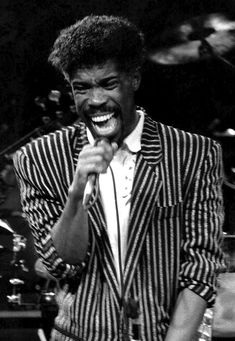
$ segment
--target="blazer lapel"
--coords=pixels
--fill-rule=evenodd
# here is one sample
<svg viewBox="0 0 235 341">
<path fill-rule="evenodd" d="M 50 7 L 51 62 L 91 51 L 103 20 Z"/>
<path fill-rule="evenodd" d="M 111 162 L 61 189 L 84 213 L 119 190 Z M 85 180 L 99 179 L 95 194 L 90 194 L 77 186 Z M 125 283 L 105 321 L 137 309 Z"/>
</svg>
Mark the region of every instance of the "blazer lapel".
<svg viewBox="0 0 235 341">
<path fill-rule="evenodd" d="M 113 293 L 115 302 L 118 308 L 120 301 L 120 297 L 119 286 L 113 255 L 110 244 L 105 220 L 105 216 L 103 208 L 101 201 L 100 195 L 99 195 L 96 202 L 93 206 L 89 208 L 89 216 L 92 226 L 93 231 L 95 234 L 96 247 L 98 252 L 98 257 L 100 261 L 100 270 L 106 278 L 107 282 Z"/>
<path fill-rule="evenodd" d="M 158 198 L 159 192 L 162 186 L 162 181 L 160 177 L 159 164 L 162 158 L 162 148 L 160 142 L 156 124 L 146 115 L 141 144 L 141 152 L 137 154 L 136 166 L 132 192 L 131 212 L 130 213 L 128 243 L 126 257 L 124 277 L 124 289 L 126 296 L 128 292 L 136 269 L 150 221 L 154 212 L 155 204 Z"/>
<path fill-rule="evenodd" d="M 98 197 L 94 205 L 90 207 L 88 211 L 89 219 L 91 224 L 92 232 L 94 233 L 97 252 L 100 265 L 100 270 L 106 278 L 107 282 L 113 293 L 114 299 L 118 308 L 120 299 L 119 286 L 113 256 L 107 230 L 104 211 L 100 195 Z M 79 154 L 81 150 L 85 144 L 89 143 L 86 132 L 86 128 L 84 124 L 80 123 L 76 128 L 80 130 L 77 139 L 74 151 L 74 171 L 75 171 Z"/>
</svg>

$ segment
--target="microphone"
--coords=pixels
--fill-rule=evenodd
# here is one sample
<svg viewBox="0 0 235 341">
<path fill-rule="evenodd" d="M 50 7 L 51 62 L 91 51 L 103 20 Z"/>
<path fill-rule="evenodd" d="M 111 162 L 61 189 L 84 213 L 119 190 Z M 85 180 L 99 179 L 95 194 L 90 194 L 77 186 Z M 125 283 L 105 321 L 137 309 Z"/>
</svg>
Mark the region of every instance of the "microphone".
<svg viewBox="0 0 235 341">
<path fill-rule="evenodd" d="M 96 200 L 98 193 L 98 174 L 93 173 L 88 175 L 88 179 L 86 184 L 83 196 L 83 206 L 85 210 L 86 210 L 93 205 L 93 204 Z M 95 191 L 95 197 L 93 201 L 91 203 L 91 198 L 94 191 Z"/>
<path fill-rule="evenodd" d="M 88 175 L 88 177 L 84 192 L 83 197 L 83 206 L 85 210 L 86 210 L 92 206 L 95 202 L 98 196 L 98 192 L 99 186 L 98 182 L 99 178 L 99 175 L 95 173 L 92 173 Z M 97 146 L 99 142 L 104 141 L 110 144 L 111 144 L 110 140 L 106 138 L 97 138 L 94 145 Z M 91 201 L 93 192 L 94 193 L 94 197 L 92 201 Z"/>
</svg>

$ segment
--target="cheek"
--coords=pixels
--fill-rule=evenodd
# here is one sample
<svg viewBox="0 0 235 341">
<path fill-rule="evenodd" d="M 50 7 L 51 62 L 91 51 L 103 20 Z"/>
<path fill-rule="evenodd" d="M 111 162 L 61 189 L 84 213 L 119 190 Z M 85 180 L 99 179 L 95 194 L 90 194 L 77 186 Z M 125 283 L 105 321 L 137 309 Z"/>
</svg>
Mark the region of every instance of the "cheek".
<svg viewBox="0 0 235 341">
<path fill-rule="evenodd" d="M 78 97 L 78 96 L 74 98 L 75 105 L 77 109 L 78 111 L 78 109 L 81 110 L 84 106 L 86 102 L 86 100 L 84 98 L 80 97 Z"/>
<path fill-rule="evenodd" d="M 85 117 L 84 118 L 83 107 L 83 102 L 80 100 L 74 99 L 74 100 L 76 111 L 79 117 L 84 121 Z"/>
</svg>

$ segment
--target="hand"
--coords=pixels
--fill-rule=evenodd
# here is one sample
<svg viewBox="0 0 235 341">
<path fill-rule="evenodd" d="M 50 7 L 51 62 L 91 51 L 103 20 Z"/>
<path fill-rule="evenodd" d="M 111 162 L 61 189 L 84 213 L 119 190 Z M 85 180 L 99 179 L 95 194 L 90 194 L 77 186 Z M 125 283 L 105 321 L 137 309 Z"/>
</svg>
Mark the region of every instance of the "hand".
<svg viewBox="0 0 235 341">
<path fill-rule="evenodd" d="M 114 142 L 111 144 L 105 140 L 101 140 L 97 145 L 85 145 L 80 153 L 73 182 L 71 186 L 69 191 L 71 195 L 77 199 L 81 200 L 83 196 L 84 189 L 86 185 L 88 176 L 90 174 L 96 174 L 105 173 L 114 155 L 118 148 L 118 145 Z"/>
</svg>

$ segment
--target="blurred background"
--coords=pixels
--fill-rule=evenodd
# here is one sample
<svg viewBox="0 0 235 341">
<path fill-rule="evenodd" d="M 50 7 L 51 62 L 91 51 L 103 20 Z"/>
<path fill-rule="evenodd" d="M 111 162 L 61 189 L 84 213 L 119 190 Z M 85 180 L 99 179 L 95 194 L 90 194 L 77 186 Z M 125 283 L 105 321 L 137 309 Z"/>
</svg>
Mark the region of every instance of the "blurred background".
<svg viewBox="0 0 235 341">
<path fill-rule="evenodd" d="M 217 46 L 219 51 L 224 49 L 223 56 L 232 64 L 235 58 L 234 48 L 235 38 L 231 39 L 231 32 L 234 28 L 231 24 L 235 15 L 235 2 L 231 0 L 190 0 L 180 0 L 176 1 L 168 0 L 108 0 L 66 0 L 45 1 L 33 0 L 1 0 L 0 9 L 0 110 L 0 121 L 1 131 L 0 150 L 12 143 L 43 124 L 42 119 L 46 112 L 52 120 L 56 120 L 55 111 L 60 109 L 65 114 L 69 111 L 72 100 L 70 96 L 70 90 L 64 81 L 47 63 L 47 58 L 52 45 L 60 30 L 73 23 L 78 19 L 90 13 L 99 14 L 113 14 L 122 15 L 130 19 L 140 27 L 146 36 L 148 50 L 162 50 L 166 47 L 170 47 L 184 44 L 182 56 L 178 55 L 175 61 L 170 58 L 160 58 L 153 61 L 149 59 L 145 67 L 142 86 L 138 98 L 138 102 L 146 107 L 151 115 L 165 123 L 196 132 L 210 133 L 212 123 L 217 119 L 221 121 L 222 129 L 229 127 L 234 128 L 234 70 L 211 56 L 204 58 L 198 56 L 198 52 L 192 45 L 192 39 L 200 41 L 200 38 L 209 37 L 211 32 L 202 32 L 206 25 L 215 29 L 214 37 L 212 41 L 213 47 Z M 221 30 L 223 26 L 212 22 L 208 24 L 206 15 L 211 13 L 226 14 L 226 19 L 221 20 L 224 24 L 226 33 L 221 36 Z M 47 98 L 51 89 L 59 90 L 61 94 L 60 105 L 56 108 L 57 103 Z M 186 22 L 195 34 L 185 38 L 178 28 Z M 63 115 L 65 120 L 73 120 L 73 114 Z M 192 19 L 199 19 L 195 26 Z"/>
<path fill-rule="evenodd" d="M 145 34 L 147 46 L 147 60 L 143 69 L 143 80 L 136 97 L 137 103 L 145 108 L 151 117 L 164 123 L 189 131 L 212 137 L 222 143 L 225 173 L 224 194 L 226 213 L 224 228 L 226 253 L 230 272 L 234 272 L 235 260 L 235 129 L 235 0 L 229 0 L 125 0 L 1 0 L 0 5 L 0 184 L 0 237 L 3 242 L 0 246 L 1 261 L 4 265 L 0 271 L 1 286 L 0 311 L 8 311 L 14 307 L 33 310 L 44 297 L 42 293 L 52 293 L 46 297 L 52 303 L 49 307 L 53 311 L 53 291 L 56 284 L 45 279 L 38 278 L 34 270 L 36 259 L 33 249 L 33 243 L 20 207 L 19 195 L 12 168 L 11 155 L 23 144 L 41 135 L 75 122 L 78 118 L 75 112 L 70 88 L 63 78 L 47 62 L 50 49 L 60 30 L 88 14 L 108 14 L 121 15 L 136 23 Z M 8 283 L 14 276 L 9 273 L 9 263 L 25 274 L 24 284 Z M 19 299 L 19 293 L 28 295 L 23 303 Z M 16 242 L 19 251 L 12 251 Z M 29 271 L 23 269 L 27 264 Z"/>
</svg>

